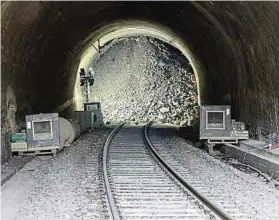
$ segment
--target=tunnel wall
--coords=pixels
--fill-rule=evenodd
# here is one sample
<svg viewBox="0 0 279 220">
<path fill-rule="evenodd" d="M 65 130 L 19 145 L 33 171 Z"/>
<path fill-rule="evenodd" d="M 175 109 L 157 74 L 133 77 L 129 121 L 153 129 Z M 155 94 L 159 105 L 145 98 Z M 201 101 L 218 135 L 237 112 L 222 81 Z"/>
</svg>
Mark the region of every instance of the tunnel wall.
<svg viewBox="0 0 279 220">
<path fill-rule="evenodd" d="M 58 31 L 59 26 L 54 24 L 61 21 L 58 13 L 42 3 L 36 2 L 2 2 L 1 10 L 2 10 L 1 22 L 2 26 L 1 31 L 1 50 L 2 54 L 1 65 L 1 95 L 2 125 L 7 128 L 14 131 L 20 127 L 20 124 L 24 119 L 25 114 L 44 112 L 51 112 L 59 108 L 63 116 L 63 110 L 67 114 L 73 110 L 66 109 L 74 105 L 70 102 L 73 95 L 73 86 L 76 76 L 67 74 L 66 61 L 70 55 L 70 51 L 74 46 L 76 42 L 72 43 L 70 47 L 68 42 L 56 44 L 66 36 L 67 30 L 61 31 L 65 35 L 61 36 Z M 15 107 L 16 121 L 16 126 L 13 127 L 9 126 L 8 118 L 9 103 L 8 96 L 11 90 L 14 94 L 14 99 L 11 100 Z M 56 32 L 58 36 L 53 35 Z"/>
<path fill-rule="evenodd" d="M 227 73 L 228 74 L 233 74 L 232 77 L 226 77 L 229 82 L 231 89 L 230 95 L 234 114 L 238 119 L 246 121 L 250 125 L 255 137 L 261 138 L 262 135 L 266 135 L 270 133 L 276 133 L 278 137 L 279 129 L 278 124 L 279 120 L 278 116 L 279 110 L 279 31 L 277 27 L 279 20 L 279 6 L 278 2 L 241 2 L 238 4 L 221 4 L 207 5 L 207 10 L 221 22 L 230 43 L 234 49 L 235 53 L 231 58 L 226 58 Z M 234 60 L 234 67 L 229 71 L 231 60 Z M 221 77 L 221 80 L 217 80 L 216 85 L 222 85 Z M 227 83 L 223 83 L 225 87 Z M 221 101 L 223 97 L 219 97 Z"/>
<path fill-rule="evenodd" d="M 278 30 L 279 16 L 279 2 L 127 2 L 1 2 L 1 38 L 2 42 L 1 77 L 1 93 L 2 131 L 9 130 L 16 130 L 24 120 L 24 115 L 28 113 L 52 112 L 59 106 L 65 106 L 59 110 L 64 114 L 71 114 L 74 104 L 74 87 L 80 55 L 86 45 L 83 41 L 95 31 L 112 21 L 134 19 L 149 21 L 164 25 L 191 44 L 191 49 L 197 56 L 204 67 L 204 71 L 200 73 L 205 83 L 201 89 L 205 95 L 201 104 L 231 104 L 234 118 L 246 121 L 250 125 L 252 133 L 258 138 L 262 134 L 273 132 L 278 134 L 279 94 L 279 34 Z M 8 91 L 12 91 L 9 96 Z"/>
</svg>

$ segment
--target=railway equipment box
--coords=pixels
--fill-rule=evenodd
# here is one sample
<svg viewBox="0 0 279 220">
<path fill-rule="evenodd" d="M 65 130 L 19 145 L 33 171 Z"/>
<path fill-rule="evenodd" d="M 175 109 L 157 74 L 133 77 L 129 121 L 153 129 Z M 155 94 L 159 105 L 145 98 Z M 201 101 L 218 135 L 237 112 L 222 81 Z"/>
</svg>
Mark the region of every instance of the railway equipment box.
<svg viewBox="0 0 279 220">
<path fill-rule="evenodd" d="M 200 139 L 205 139 L 219 137 L 226 137 L 230 136 L 231 128 L 231 119 L 230 106 L 219 106 L 215 105 L 217 106 L 201 106 L 200 109 Z"/>
<path fill-rule="evenodd" d="M 79 135 L 79 126 L 75 121 L 69 120 L 59 117 L 58 113 L 49 113 L 45 114 L 26 115 L 26 132 L 18 133 L 13 133 L 11 136 L 11 145 L 12 151 L 19 154 L 28 153 L 34 153 L 35 155 L 42 154 L 55 154 L 65 146 L 69 146 Z M 24 133 L 26 133 L 26 137 L 25 139 Z"/>
<path fill-rule="evenodd" d="M 238 140 L 242 139 L 243 140 L 248 139 L 248 131 L 245 131 L 245 124 L 242 122 L 237 122 L 231 119 L 231 109 L 229 105 L 205 105 L 200 107 L 200 140 L 207 140 L 207 143 L 217 144 L 218 143 L 238 143 Z"/>
<path fill-rule="evenodd" d="M 11 148 L 11 152 L 18 152 L 18 149 L 26 150 L 27 148 L 27 142 L 26 144 L 27 138 L 26 133 L 27 132 L 23 131 L 19 133 L 14 133 L 10 134 L 10 140 Z"/>
<path fill-rule="evenodd" d="M 100 102 L 87 102 L 89 103 L 84 103 L 84 111 L 92 111 L 94 113 L 93 120 L 93 126 L 94 128 L 101 127 L 103 124 L 103 119 L 102 115 L 101 106 Z"/>
<path fill-rule="evenodd" d="M 89 131 L 94 128 L 94 115 L 95 117 L 94 111 L 75 111 L 75 118 L 80 127 L 80 132 L 83 133 Z"/>
<path fill-rule="evenodd" d="M 23 131 L 19 133 L 18 132 L 16 133 L 12 133 L 10 136 L 10 142 L 13 143 L 22 142 L 26 142 L 26 133 L 27 132 Z"/>
<path fill-rule="evenodd" d="M 27 143 L 28 147 L 35 148 L 33 147 L 46 148 L 46 147 L 53 148 L 60 148 L 59 122 L 58 117 L 59 119 L 58 113 L 49 113 L 47 114 L 43 114 L 27 115 L 26 118 L 26 125 Z"/>
<path fill-rule="evenodd" d="M 55 155 L 58 149 L 60 149 L 60 133 L 59 128 L 58 113 L 50 113 L 46 114 L 41 114 L 27 115 L 25 116 L 26 120 L 26 140 L 21 139 L 25 136 L 21 134 L 22 138 L 17 135 L 19 134 L 11 136 L 11 146 L 12 152 L 17 152 L 18 154 L 22 154 L 26 152 L 33 152 L 37 154 L 51 153 Z"/>
</svg>

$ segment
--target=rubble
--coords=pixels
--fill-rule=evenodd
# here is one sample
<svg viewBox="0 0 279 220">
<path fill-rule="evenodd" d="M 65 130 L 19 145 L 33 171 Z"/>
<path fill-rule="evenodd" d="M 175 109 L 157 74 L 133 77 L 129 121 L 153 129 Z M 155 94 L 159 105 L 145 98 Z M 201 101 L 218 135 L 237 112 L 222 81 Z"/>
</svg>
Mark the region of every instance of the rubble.
<svg viewBox="0 0 279 220">
<path fill-rule="evenodd" d="M 100 59 L 91 64 L 95 72 L 95 83 L 91 91 L 91 101 L 100 101 L 104 117 L 104 121 L 121 121 L 126 120 L 138 122 L 144 122 L 152 120 L 158 122 L 175 124 L 179 125 L 192 122 L 190 121 L 197 116 L 197 108 L 198 104 L 197 95 L 197 89 L 195 85 L 193 71 L 187 59 L 177 50 L 159 40 L 142 36 L 136 37 L 124 38 L 115 43 L 102 54 Z"/>
</svg>

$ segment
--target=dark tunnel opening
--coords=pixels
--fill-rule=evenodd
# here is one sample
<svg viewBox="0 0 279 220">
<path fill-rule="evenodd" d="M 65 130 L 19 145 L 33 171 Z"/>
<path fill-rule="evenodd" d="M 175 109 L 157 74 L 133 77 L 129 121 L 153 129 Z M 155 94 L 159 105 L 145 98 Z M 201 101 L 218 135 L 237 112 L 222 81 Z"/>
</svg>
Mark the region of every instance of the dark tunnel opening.
<svg viewBox="0 0 279 220">
<path fill-rule="evenodd" d="M 2 121 L 1 125 L 2 133 L 17 130 L 23 122 L 25 114 L 57 111 L 64 116 L 70 116 L 76 107 L 75 92 L 76 75 L 82 55 L 89 46 L 99 38 L 118 29 L 127 22 L 137 25 L 134 21 L 141 21 L 150 24 L 164 32 L 174 33 L 171 44 L 177 44 L 190 53 L 190 61 L 198 78 L 199 87 L 200 104 L 230 104 L 232 108 L 232 115 L 235 119 L 245 121 L 250 127 L 250 133 L 256 138 L 269 133 L 279 133 L 278 117 L 279 111 L 279 76 L 278 72 L 279 64 L 279 33 L 277 28 L 279 20 L 279 7 L 278 2 L 133 2 L 1 2 L 1 37 L 2 43 L 1 50 L 2 54 L 1 65 L 1 109 Z"/>
</svg>

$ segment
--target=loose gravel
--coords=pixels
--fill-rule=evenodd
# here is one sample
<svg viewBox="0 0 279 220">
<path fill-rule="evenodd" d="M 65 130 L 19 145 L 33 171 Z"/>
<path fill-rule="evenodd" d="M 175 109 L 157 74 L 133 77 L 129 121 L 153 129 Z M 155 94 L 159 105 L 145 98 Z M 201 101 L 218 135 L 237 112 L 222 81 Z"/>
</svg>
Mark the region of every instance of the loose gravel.
<svg viewBox="0 0 279 220">
<path fill-rule="evenodd" d="M 217 195 L 227 195 L 233 198 L 235 202 L 241 210 L 253 219 L 258 220 L 268 220 L 279 219 L 279 191 L 273 184 L 269 184 L 263 179 L 254 174 L 242 172 L 235 168 L 224 163 L 224 162 L 209 155 L 205 152 L 192 146 L 183 139 L 177 136 L 175 132 L 171 132 L 170 129 L 156 129 L 152 128 L 150 136 L 151 140 L 158 146 L 163 146 L 156 149 L 160 152 L 163 150 L 168 152 L 168 155 L 177 161 L 187 170 L 195 176 L 199 180 L 203 182 L 205 186 L 211 188 L 211 193 L 215 193 Z"/>
<path fill-rule="evenodd" d="M 194 75 L 191 66 L 186 58 L 177 50 L 158 40 L 142 36 L 121 39 L 110 44 L 102 54 L 99 60 L 93 62 L 89 65 L 94 69 L 95 75 L 95 82 L 92 88 L 91 95 L 91 101 L 100 101 L 105 121 L 113 122 L 115 120 L 121 121 L 126 120 L 134 122 L 146 122 L 151 120 L 166 123 L 171 123 L 179 125 L 191 124 L 193 120 L 197 117 L 198 110 L 197 89 Z"/>
<path fill-rule="evenodd" d="M 103 219 L 102 192 L 100 188 L 100 181 L 98 177 L 98 173 L 99 163 L 98 158 L 100 155 L 104 141 L 110 130 L 106 129 L 101 131 L 95 131 L 84 135 L 70 146 L 58 154 L 57 157 L 46 160 L 46 158 L 36 159 L 30 162 L 2 187 L 2 197 L 1 204 L 2 206 L 1 219 L 6 220 L 62 220 L 71 219 L 75 220 L 98 219 Z"/>
</svg>

